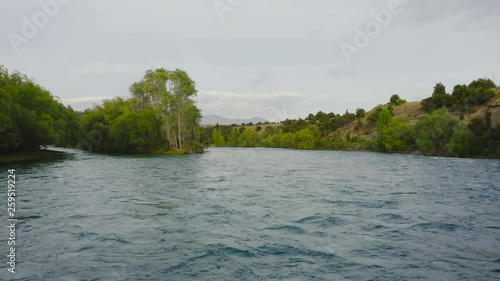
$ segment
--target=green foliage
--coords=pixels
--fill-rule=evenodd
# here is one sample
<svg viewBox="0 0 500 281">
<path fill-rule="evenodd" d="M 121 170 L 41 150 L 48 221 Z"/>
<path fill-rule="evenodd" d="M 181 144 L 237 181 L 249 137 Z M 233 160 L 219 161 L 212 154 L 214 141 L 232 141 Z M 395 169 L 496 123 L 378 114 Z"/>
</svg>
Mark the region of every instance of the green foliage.
<svg viewBox="0 0 500 281">
<path fill-rule="evenodd" d="M 253 147 L 262 146 L 278 148 L 355 150 L 366 149 L 389 152 L 405 152 L 418 151 L 428 155 L 449 155 L 457 157 L 500 156 L 500 125 L 492 127 L 491 112 L 486 110 L 485 115 L 472 118 L 466 126 L 459 125 L 459 120 L 448 112 L 448 110 L 461 117 L 474 110 L 476 106 L 485 103 L 495 95 L 496 84 L 488 79 L 478 79 L 466 85 L 456 85 L 451 95 L 446 93 L 445 87 L 441 82 L 435 85 L 432 96 L 421 102 L 423 109 L 429 113 L 422 116 L 415 126 L 411 126 L 407 119 L 393 118 L 393 107 L 407 102 L 396 95 L 391 96 L 389 105 L 377 107 L 366 119 L 366 125 L 361 122 L 367 111 L 358 107 L 355 114 L 346 111 L 343 115 L 319 111 L 315 114 L 309 114 L 306 119 L 286 120 L 277 126 L 265 126 L 270 123 L 258 123 L 255 130 L 244 128 L 254 124 L 208 127 L 200 128 L 201 111 L 197 108 L 194 99 L 197 93 L 194 81 L 182 70 L 169 71 L 164 69 L 148 70 L 140 81 L 133 83 L 130 87 L 131 98 L 117 98 L 105 101 L 79 115 L 70 108 L 63 105 L 46 90 L 20 73 L 9 73 L 4 67 L 0 67 L 0 153 L 36 149 L 48 145 L 72 147 L 76 146 L 98 152 L 135 153 L 182 153 L 203 152 L 205 145 L 243 147 Z M 366 140 L 356 134 L 367 125 L 376 127 L 376 138 Z"/>
<path fill-rule="evenodd" d="M 367 119 L 369 124 L 375 125 L 376 124 L 378 119 L 379 119 L 380 113 L 382 112 L 383 108 L 380 106 L 376 108 L 374 112 L 369 115 Z"/>
<path fill-rule="evenodd" d="M 213 143 L 215 147 L 224 147 L 226 144 L 225 138 L 222 136 L 218 128 L 217 127 L 213 129 L 212 140 L 213 138 Z"/>
<path fill-rule="evenodd" d="M 293 146 L 294 148 L 306 150 L 312 150 L 317 148 L 321 141 L 321 133 L 318 128 L 318 127 L 313 125 L 301 130 L 293 136 L 292 140 Z"/>
<path fill-rule="evenodd" d="M 395 104 L 397 105 L 401 105 L 407 103 L 407 101 L 403 99 L 400 99 L 396 100 Z"/>
<path fill-rule="evenodd" d="M 117 98 L 103 102 L 103 105 L 85 111 L 81 118 L 81 124 L 85 136 L 82 141 L 91 143 L 92 151 L 99 152 L 136 153 L 165 152 L 170 151 L 177 153 L 189 153 L 203 151 L 200 139 L 202 132 L 198 124 L 201 118 L 201 111 L 197 108 L 193 99 L 196 94 L 195 84 L 183 70 L 168 71 L 163 69 L 148 70 L 141 81 L 134 83 L 130 86 L 131 99 Z M 210 137 L 204 135 L 204 143 Z M 97 135 L 99 138 L 91 138 L 92 134 Z"/>
<path fill-rule="evenodd" d="M 255 131 L 251 130 L 245 130 L 240 136 L 238 139 L 238 145 L 241 147 L 258 147 L 260 144 L 260 139 L 258 135 Z"/>
<path fill-rule="evenodd" d="M 413 133 L 417 145 L 420 151 L 428 155 L 447 155 L 446 145 L 452 137 L 454 132 L 458 125 L 458 119 L 448 113 L 446 109 L 441 109 L 434 112 L 430 115 L 423 115 L 417 124 L 415 125 Z"/>
<path fill-rule="evenodd" d="M 440 108 L 445 107 L 452 109 L 463 117 L 464 113 L 472 112 L 476 106 L 483 104 L 492 98 L 495 94 L 493 89 L 496 87 L 495 83 L 489 79 L 485 79 L 481 78 L 473 81 L 468 85 L 457 85 L 454 87 L 451 95 L 447 94 L 444 86 L 442 83 L 438 83 L 435 87 L 432 96 L 426 99 L 421 102 L 422 108 L 429 113 Z"/>
<path fill-rule="evenodd" d="M 268 138 L 268 146 L 274 148 L 278 148 L 282 147 L 282 145 L 281 141 L 283 136 L 283 132 L 281 131 L 278 132 L 269 137 Z"/>
<path fill-rule="evenodd" d="M 336 132 L 329 136 L 322 139 L 322 145 L 325 149 L 342 150 L 347 150 L 349 147 L 349 143 L 343 138 L 339 132 Z"/>
<path fill-rule="evenodd" d="M 467 127 L 461 127 L 455 131 L 452 139 L 447 147 L 450 155 L 458 157 L 489 156 L 500 156 L 500 126 L 493 128 L 491 126 L 491 113 L 487 111 L 483 118 L 476 117 L 471 119 Z"/>
<path fill-rule="evenodd" d="M 241 135 L 240 131 L 238 129 L 234 128 L 235 129 L 232 129 L 230 137 L 228 140 L 228 145 L 231 147 L 236 147 L 238 146 L 238 142 Z"/>
<path fill-rule="evenodd" d="M 380 112 L 377 122 L 377 128 L 380 128 L 388 126 L 392 118 L 392 114 L 391 114 L 389 109 L 385 108 Z"/>
<path fill-rule="evenodd" d="M 393 104 L 399 99 L 400 99 L 399 95 L 395 94 L 393 95 L 392 95 L 390 99 L 390 103 Z"/>
<path fill-rule="evenodd" d="M 497 85 L 490 79 L 485 78 L 481 78 L 471 82 L 468 87 L 470 88 L 481 89 L 493 89 L 497 87 Z"/>
<path fill-rule="evenodd" d="M 357 108 L 356 111 L 355 116 L 356 114 L 356 119 L 358 119 L 362 118 L 366 115 L 366 111 L 362 108 Z"/>
<path fill-rule="evenodd" d="M 16 151 L 35 150 L 43 146 L 50 145 L 69 147 L 75 146 L 78 140 L 79 128 L 78 120 L 76 114 L 70 107 L 66 107 L 56 98 L 49 92 L 24 75 L 16 72 L 10 74 L 4 66 L 0 66 L 0 153 Z"/>
<path fill-rule="evenodd" d="M 397 118 L 391 118 L 386 125 L 377 126 L 378 137 L 377 138 L 377 146 L 378 150 L 382 151 L 391 152 L 409 152 L 413 147 L 415 142 L 412 136 L 412 132 L 413 128 L 408 123 L 407 119 Z"/>
<path fill-rule="evenodd" d="M 471 130 L 466 127 L 461 127 L 455 130 L 451 139 L 447 146 L 448 151 L 451 156 L 458 157 L 470 157 L 478 154 L 478 139 Z"/>
<path fill-rule="evenodd" d="M 289 148 L 290 149 L 294 147 L 293 144 L 293 142 L 294 134 L 289 132 L 284 134 L 283 134 L 280 141 L 281 145 L 281 147 L 285 148 Z"/>
<path fill-rule="evenodd" d="M 449 96 L 446 92 L 445 86 L 441 83 L 437 83 L 434 88 L 434 90 L 432 96 L 422 101 L 421 104 L 425 112 L 432 112 L 446 105 L 447 104 L 448 96 Z"/>
</svg>

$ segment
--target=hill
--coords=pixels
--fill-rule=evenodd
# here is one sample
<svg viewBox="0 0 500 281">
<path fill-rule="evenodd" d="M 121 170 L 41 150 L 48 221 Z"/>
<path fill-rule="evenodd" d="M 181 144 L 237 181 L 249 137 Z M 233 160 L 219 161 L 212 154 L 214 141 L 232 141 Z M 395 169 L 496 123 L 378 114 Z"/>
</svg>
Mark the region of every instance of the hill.
<svg viewBox="0 0 500 281">
<path fill-rule="evenodd" d="M 415 125 L 421 118 L 423 114 L 426 114 L 421 105 L 421 101 L 413 101 L 398 105 L 384 104 L 386 105 L 379 105 L 367 112 L 365 116 L 358 121 L 358 120 L 345 126 L 338 131 L 345 135 L 364 137 L 370 139 L 376 136 L 376 127 L 374 123 L 369 120 L 371 116 L 375 116 L 383 109 L 391 106 L 393 110 L 393 117 L 398 118 L 406 118 L 410 125 Z M 486 112 L 491 112 L 491 126 L 494 127 L 500 125 L 500 87 L 495 90 L 495 96 L 486 103 L 471 108 L 471 112 L 467 112 L 462 116 L 456 112 L 450 111 L 451 114 L 459 119 L 462 125 L 467 126 L 473 118 L 483 118 Z"/>
<path fill-rule="evenodd" d="M 212 127 L 208 126 L 203 129 L 202 140 L 206 145 L 248 147 L 264 147 L 306 149 L 349 150 L 365 150 L 387 152 L 412 153 L 430 155 L 465 157 L 500 157 L 500 90 L 491 80 L 481 78 L 466 85 L 456 85 L 451 93 L 447 93 L 443 84 L 437 83 L 431 96 L 421 101 L 406 102 L 397 95 L 393 95 L 388 103 L 378 105 L 369 111 L 358 108 L 355 113 L 340 114 L 319 112 L 306 117 L 272 124 L 234 125 Z"/>
</svg>

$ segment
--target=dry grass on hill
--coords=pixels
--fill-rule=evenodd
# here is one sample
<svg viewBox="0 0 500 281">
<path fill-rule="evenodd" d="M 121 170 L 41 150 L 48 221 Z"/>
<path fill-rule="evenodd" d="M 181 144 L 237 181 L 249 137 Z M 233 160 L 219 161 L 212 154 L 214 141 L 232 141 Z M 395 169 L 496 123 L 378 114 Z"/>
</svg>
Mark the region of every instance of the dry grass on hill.
<svg viewBox="0 0 500 281">
<path fill-rule="evenodd" d="M 341 135 L 346 136 L 348 133 L 352 136 L 356 136 L 370 139 L 376 135 L 376 129 L 373 123 L 370 123 L 369 119 L 371 115 L 376 114 L 379 108 L 384 108 L 388 106 L 388 104 L 378 105 L 366 113 L 365 117 L 355 121 L 340 129 L 338 131 Z M 462 124 L 467 125 L 473 117 L 478 117 L 483 118 L 486 111 L 492 112 L 491 118 L 493 127 L 499 125 L 500 125 L 500 88 L 497 88 L 495 97 L 493 98 L 486 104 L 476 107 L 475 111 L 467 115 L 461 120 Z M 400 105 L 392 105 L 394 117 L 399 118 L 407 118 L 411 125 L 415 125 L 424 113 L 420 105 L 420 101 L 413 101 L 415 102 L 410 102 Z M 272 123 L 270 124 L 264 124 L 260 125 L 262 129 L 259 133 L 263 133 L 267 127 L 271 127 L 275 128 L 281 126 L 281 123 Z M 257 126 L 256 124 L 252 126 L 244 126 L 248 129 L 255 131 Z"/>
</svg>

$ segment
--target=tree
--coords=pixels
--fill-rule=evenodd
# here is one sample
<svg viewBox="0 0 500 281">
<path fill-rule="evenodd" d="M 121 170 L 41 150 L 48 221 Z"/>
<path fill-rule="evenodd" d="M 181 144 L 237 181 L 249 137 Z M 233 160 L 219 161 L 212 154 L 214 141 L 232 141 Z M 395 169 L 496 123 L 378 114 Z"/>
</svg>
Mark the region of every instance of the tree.
<svg viewBox="0 0 500 281">
<path fill-rule="evenodd" d="M 213 142 L 215 147 L 224 147 L 226 144 L 225 139 L 221 134 L 218 128 L 217 127 L 213 129 L 213 133 L 212 136 Z"/>
<path fill-rule="evenodd" d="M 382 112 L 383 108 L 384 107 L 378 106 L 372 113 L 368 115 L 367 119 L 368 123 L 372 125 L 376 125 L 377 122 L 381 112 Z"/>
<path fill-rule="evenodd" d="M 292 140 L 294 148 L 302 149 L 307 150 L 312 150 L 317 148 L 321 141 L 321 133 L 318 128 L 318 127 L 313 125 L 305 129 L 303 129 L 298 132 L 293 136 Z"/>
<path fill-rule="evenodd" d="M 478 144 L 478 139 L 471 130 L 465 127 L 461 127 L 454 131 L 453 135 L 450 141 L 446 146 L 450 155 L 456 157 L 471 157 L 476 155 L 479 153 L 478 148 L 480 147 Z"/>
<path fill-rule="evenodd" d="M 270 147 L 277 148 L 282 147 L 282 145 L 281 140 L 283 136 L 283 132 L 281 130 L 270 137 L 269 138 L 269 142 L 268 142 Z"/>
<path fill-rule="evenodd" d="M 233 128 L 231 132 L 230 138 L 228 140 L 228 145 L 231 147 L 237 147 L 238 145 L 238 141 L 241 134 L 239 130 L 235 128 Z"/>
<path fill-rule="evenodd" d="M 400 99 L 399 95 L 395 94 L 391 96 L 390 101 L 391 104 L 396 104 L 396 102 Z"/>
<path fill-rule="evenodd" d="M 388 126 L 392 118 L 392 114 L 390 113 L 389 109 L 385 108 L 380 112 L 377 122 L 377 128 L 380 128 Z"/>
<path fill-rule="evenodd" d="M 366 111 L 362 108 L 357 108 L 356 111 L 356 119 L 358 119 L 362 118 L 366 115 Z"/>
<path fill-rule="evenodd" d="M 130 91 L 136 108 L 140 109 L 149 108 L 153 108 L 160 119 L 162 124 L 161 129 L 164 137 L 168 142 L 171 149 L 176 150 L 184 150 L 183 144 L 186 139 L 191 143 L 199 138 L 199 122 L 201 119 L 201 112 L 197 107 L 193 99 L 197 94 L 195 83 L 188 75 L 185 71 L 177 69 L 173 71 L 168 71 L 162 68 L 154 70 L 148 70 L 141 81 L 134 83 L 130 86 Z"/>
<path fill-rule="evenodd" d="M 430 113 L 442 107 L 447 105 L 449 102 L 450 95 L 447 94 L 445 86 L 441 83 L 437 83 L 434 88 L 432 96 L 426 99 L 422 100 L 421 105 L 425 111 Z"/>
<path fill-rule="evenodd" d="M 100 152 L 139 153 L 164 152 L 171 150 L 183 153 L 202 152 L 204 148 L 200 142 L 201 132 L 199 125 L 201 117 L 201 112 L 197 107 L 192 97 L 197 94 L 194 83 L 184 71 L 179 70 L 169 71 L 161 68 L 154 70 L 148 70 L 140 81 L 133 83 L 129 88 L 132 98 L 117 98 L 103 102 L 102 106 L 97 106 L 92 109 L 85 111 L 81 118 L 82 127 L 85 136 L 93 132 L 97 132 L 103 140 L 92 143 L 93 151 Z"/>
<path fill-rule="evenodd" d="M 414 140 L 412 136 L 412 127 L 408 123 L 407 119 L 397 118 L 391 118 L 386 126 L 377 127 L 378 136 L 378 140 L 379 144 L 378 147 L 381 151 L 392 152 L 409 152 L 414 145 Z"/>
<path fill-rule="evenodd" d="M 255 131 L 251 130 L 245 130 L 240 136 L 238 140 L 238 146 L 243 147 L 256 147 L 260 145 L 260 139 L 258 135 Z"/>
<path fill-rule="evenodd" d="M 377 118 L 376 129 L 378 134 L 377 137 L 375 148 L 379 151 L 384 151 L 386 150 L 385 145 L 386 140 L 386 136 L 384 132 L 389 125 L 392 119 L 392 116 L 390 112 L 387 108 L 384 108 L 380 113 L 378 119 Z"/>
<path fill-rule="evenodd" d="M 283 134 L 281 138 L 281 147 L 286 148 L 293 148 L 293 140 L 294 134 L 290 132 Z"/>
<path fill-rule="evenodd" d="M 448 113 L 446 109 L 435 110 L 431 115 L 423 115 L 416 125 L 414 127 L 413 135 L 416 141 L 417 146 L 424 154 L 433 155 L 447 155 L 448 151 L 445 147 L 452 137 L 455 130 L 458 124 L 458 119 Z"/>
<path fill-rule="evenodd" d="M 50 92 L 24 75 L 17 72 L 11 73 L 4 67 L 0 65 L 0 153 L 15 151 L 36 150 L 49 145 L 68 147 L 75 146 L 76 144 L 79 132 L 79 126 L 76 114 L 71 107 L 67 107 L 62 104 L 58 98 L 53 96 Z"/>
</svg>

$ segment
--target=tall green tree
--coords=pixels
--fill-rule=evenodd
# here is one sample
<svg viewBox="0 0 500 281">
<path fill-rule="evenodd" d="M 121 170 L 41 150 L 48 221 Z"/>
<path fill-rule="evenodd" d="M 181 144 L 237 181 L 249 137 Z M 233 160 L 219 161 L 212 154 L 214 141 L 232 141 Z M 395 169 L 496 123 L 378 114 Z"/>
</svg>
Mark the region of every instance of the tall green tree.
<svg viewBox="0 0 500 281">
<path fill-rule="evenodd" d="M 418 147 L 424 154 L 433 155 L 447 155 L 448 153 L 446 146 L 451 139 L 455 130 L 458 125 L 458 118 L 455 117 L 448 113 L 447 109 L 440 109 L 429 115 L 423 115 L 414 128 L 413 134 Z"/>
<path fill-rule="evenodd" d="M 140 153 L 162 152 L 170 150 L 181 152 L 203 152 L 203 146 L 200 142 L 201 131 L 199 124 L 201 117 L 201 112 L 197 107 L 193 99 L 196 94 L 195 84 L 184 71 L 180 70 L 169 71 L 162 68 L 154 70 L 148 70 L 140 81 L 134 83 L 129 87 L 131 98 L 117 98 L 103 102 L 103 106 L 98 106 L 84 112 L 81 123 L 84 130 L 84 136 L 94 133 L 99 135 L 101 140 L 92 142 L 93 151 L 100 152 Z"/>
<path fill-rule="evenodd" d="M 217 127 L 213 129 L 212 140 L 213 138 L 213 143 L 215 147 L 222 147 L 226 146 L 226 142 L 225 139 L 221 134 L 218 128 Z"/>
<path fill-rule="evenodd" d="M 171 149 L 176 150 L 184 150 L 183 144 L 187 140 L 198 140 L 200 134 L 199 123 L 201 119 L 201 112 L 197 107 L 193 98 L 197 95 L 195 83 L 188 75 L 185 71 L 178 69 L 171 71 L 161 68 L 147 71 L 142 80 L 131 85 L 129 89 L 135 104 L 138 109 L 151 108 L 155 110 L 162 123 L 161 130 Z"/>
<path fill-rule="evenodd" d="M 75 146 L 78 138 L 79 124 L 75 113 L 71 107 L 67 107 L 62 104 L 58 98 L 26 76 L 17 72 L 9 73 L 5 67 L 0 65 L 0 153 L 5 152 L 29 150 L 38 149 L 45 146 L 50 145 L 69 147 Z"/>
<path fill-rule="evenodd" d="M 306 150 L 310 150 L 317 149 L 319 145 L 321 142 L 321 133 L 318 128 L 317 126 L 313 125 L 301 130 L 294 135 L 293 140 L 293 144 L 294 148 Z"/>
<path fill-rule="evenodd" d="M 238 129 L 234 128 L 233 128 L 231 132 L 231 133 L 230 137 L 228 141 L 228 145 L 231 147 L 237 147 L 238 145 L 238 141 L 241 135 L 240 131 Z"/>
<path fill-rule="evenodd" d="M 454 131 L 453 135 L 450 141 L 446 146 L 450 155 L 456 157 L 470 157 L 475 156 L 479 154 L 478 147 L 480 149 L 478 139 L 467 127 L 460 127 Z"/>
</svg>

